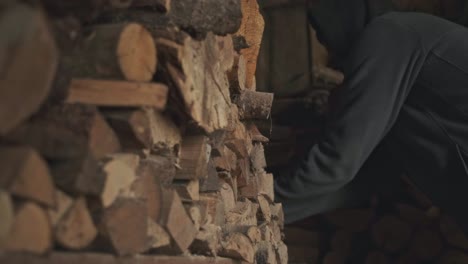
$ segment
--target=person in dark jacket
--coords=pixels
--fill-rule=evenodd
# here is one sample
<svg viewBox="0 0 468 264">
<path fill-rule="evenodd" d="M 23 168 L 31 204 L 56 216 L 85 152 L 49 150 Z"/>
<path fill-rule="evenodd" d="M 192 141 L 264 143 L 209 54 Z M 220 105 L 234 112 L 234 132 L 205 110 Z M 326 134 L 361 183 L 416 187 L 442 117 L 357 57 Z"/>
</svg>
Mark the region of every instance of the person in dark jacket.
<svg viewBox="0 0 468 264">
<path fill-rule="evenodd" d="M 443 19 L 427 14 L 408 12 L 373 12 L 366 0 L 323 0 L 309 10 L 310 21 L 316 30 L 318 38 L 338 60 L 334 64 L 345 74 L 344 84 L 334 93 L 333 105 L 323 137 L 306 155 L 275 178 L 275 193 L 278 201 L 283 203 L 287 224 L 312 215 L 343 206 L 350 199 L 346 189 L 378 146 L 404 169 L 408 177 L 440 207 L 453 216 L 468 230 L 468 212 L 463 205 L 468 198 L 468 29 Z M 373 181 L 379 181 L 380 174 L 375 172 Z"/>
</svg>

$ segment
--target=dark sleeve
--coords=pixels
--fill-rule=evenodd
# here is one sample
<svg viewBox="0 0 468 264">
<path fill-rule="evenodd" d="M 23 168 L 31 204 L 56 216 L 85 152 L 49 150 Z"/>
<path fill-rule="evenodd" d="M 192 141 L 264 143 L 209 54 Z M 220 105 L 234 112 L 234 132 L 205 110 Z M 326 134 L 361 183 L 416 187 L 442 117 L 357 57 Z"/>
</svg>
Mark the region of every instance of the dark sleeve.
<svg viewBox="0 0 468 264">
<path fill-rule="evenodd" d="M 420 45 L 417 35 L 408 29 L 383 19 L 378 19 L 368 26 L 353 49 L 344 69 L 346 78 L 344 84 L 336 94 L 336 105 L 331 114 L 324 138 L 310 150 L 308 154 L 287 173 L 276 178 L 275 189 L 278 200 L 299 199 L 327 194 L 337 190 L 352 180 L 360 168 L 394 123 L 424 61 L 425 54 Z"/>
</svg>

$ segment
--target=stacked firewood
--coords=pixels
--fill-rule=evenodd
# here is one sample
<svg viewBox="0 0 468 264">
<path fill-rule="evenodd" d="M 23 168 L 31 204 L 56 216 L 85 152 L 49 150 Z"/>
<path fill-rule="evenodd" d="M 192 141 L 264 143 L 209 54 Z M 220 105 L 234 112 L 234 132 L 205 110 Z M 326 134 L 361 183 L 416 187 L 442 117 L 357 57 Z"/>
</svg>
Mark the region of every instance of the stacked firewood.
<svg viewBox="0 0 468 264">
<path fill-rule="evenodd" d="M 308 218 L 285 227 L 285 241 L 288 247 L 290 263 L 312 263 L 335 264 L 360 263 L 371 264 L 416 264 L 420 263 L 449 264 L 459 264 L 468 263 L 468 238 L 455 219 L 444 213 L 437 207 L 403 175 L 401 182 L 402 192 L 398 196 L 386 194 L 372 197 L 367 207 L 338 210 Z"/>
<path fill-rule="evenodd" d="M 76 251 L 91 263 L 100 263 L 101 256 L 94 259 L 85 251 L 113 253 L 118 256 L 131 256 L 139 253 L 173 255 L 190 254 L 225 257 L 252 263 L 287 263 L 287 248 L 282 241 L 283 217 L 281 204 L 274 204 L 273 175 L 267 173 L 263 144 L 269 140 L 259 132 L 253 120 L 269 120 L 274 95 L 255 91 L 255 68 L 264 25 L 256 0 L 202 0 L 125 0 L 121 1 L 75 0 L 70 1 L 44 0 L 40 1 L 8 1 L 0 4 L 0 34 L 3 40 L 0 49 L 0 160 L 2 171 L 0 178 L 0 251 L 0 263 L 13 262 L 11 252 L 43 254 L 53 251 Z M 67 262 L 67 258 L 58 257 L 52 253 L 50 261 Z M 178 263 L 186 263 L 179 256 Z"/>
</svg>

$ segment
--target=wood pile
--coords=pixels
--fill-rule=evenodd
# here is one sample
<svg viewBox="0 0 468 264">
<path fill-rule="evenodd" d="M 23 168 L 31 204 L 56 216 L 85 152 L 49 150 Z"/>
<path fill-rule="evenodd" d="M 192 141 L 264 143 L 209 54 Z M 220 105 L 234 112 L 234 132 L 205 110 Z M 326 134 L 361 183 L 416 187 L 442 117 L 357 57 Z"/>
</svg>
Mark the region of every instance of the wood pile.
<svg viewBox="0 0 468 264">
<path fill-rule="evenodd" d="M 377 264 L 424 264 L 428 263 L 441 264 L 457 264 L 468 263 L 468 237 L 454 219 L 442 212 L 420 191 L 403 176 L 402 185 L 407 191 L 406 195 L 397 197 L 375 196 L 369 201 L 369 206 L 360 208 L 342 209 L 311 217 L 286 226 L 285 231 L 285 242 L 288 248 L 290 263 L 304 263 L 343 264 L 354 263 Z"/>
<path fill-rule="evenodd" d="M 284 217 L 281 204 L 274 204 L 273 175 L 267 173 L 264 145 L 269 139 L 261 134 L 254 121 L 270 119 L 274 94 L 255 91 L 255 71 L 264 25 L 256 0 L 119 0 L 102 1 L 98 0 L 38 0 L 34 1 L 7 1 L 0 4 L 0 33 L 4 40 L 0 46 L 0 160 L 2 170 L 0 181 L 0 262 L 75 263 L 115 263 L 117 257 L 141 254 L 174 256 L 129 258 L 127 262 L 188 263 L 288 263 L 287 247 L 283 242 Z M 222 257 L 215 259 L 189 257 L 188 254 Z"/>
</svg>

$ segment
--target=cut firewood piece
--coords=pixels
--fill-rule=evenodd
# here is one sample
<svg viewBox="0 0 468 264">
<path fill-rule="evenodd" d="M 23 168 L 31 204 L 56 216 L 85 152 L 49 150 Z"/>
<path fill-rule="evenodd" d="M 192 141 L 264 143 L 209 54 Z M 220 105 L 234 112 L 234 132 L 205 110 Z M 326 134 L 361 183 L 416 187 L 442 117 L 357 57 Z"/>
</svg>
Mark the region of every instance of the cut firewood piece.
<svg viewBox="0 0 468 264">
<path fill-rule="evenodd" d="M 352 233 L 343 230 L 339 230 L 335 232 L 335 233 L 332 237 L 330 242 L 330 246 L 332 250 L 340 255 L 346 259 L 349 255 L 351 250 L 352 244 Z"/>
<path fill-rule="evenodd" d="M 198 35 L 204 36 L 208 32 L 212 32 L 218 35 L 224 35 L 236 32 L 241 24 L 242 16 L 241 8 L 239 0 L 229 0 L 220 2 L 216 0 L 202 0 L 198 1 L 184 0 L 180 0 L 176 1 L 172 1 L 171 10 L 169 16 L 173 23 L 181 28 L 188 29 L 189 32 L 194 32 Z"/>
<path fill-rule="evenodd" d="M 110 125 L 114 128 L 121 140 L 124 149 L 137 149 L 145 148 L 157 151 L 162 151 L 166 150 L 173 151 L 180 145 L 181 139 L 181 134 L 179 128 L 167 117 L 151 108 L 144 108 L 146 109 L 134 110 L 113 110 L 104 112 L 106 117 L 110 121 Z"/>
<path fill-rule="evenodd" d="M 193 223 L 196 230 L 200 230 L 201 227 L 204 222 L 204 215 L 203 217 L 199 206 L 198 203 L 194 203 L 187 205 L 188 204 L 183 204 L 186 209 Z"/>
<path fill-rule="evenodd" d="M 86 204 L 86 201 L 84 197 L 79 197 L 73 204 L 65 214 L 61 218 L 55 226 L 55 230 L 54 232 L 56 241 L 63 247 L 68 249 L 75 250 L 83 249 L 90 245 L 97 235 L 97 230 L 94 224 Z"/>
<path fill-rule="evenodd" d="M 226 136 L 226 141 L 228 141 L 238 139 L 243 140 L 244 143 L 247 150 L 247 153 L 251 153 L 253 146 L 252 140 L 250 136 L 244 123 L 239 121 L 238 119 L 238 115 L 236 115 L 235 118 L 235 122 L 231 128 L 230 128 L 229 132 Z M 238 108 L 234 108 L 232 109 L 236 109 Z"/>
<path fill-rule="evenodd" d="M 105 156 L 119 151 L 120 145 L 118 138 L 97 109 L 93 106 L 74 104 L 60 104 L 47 108 L 36 115 L 27 122 L 19 126 L 7 135 L 6 139 L 14 143 L 25 145 L 30 145 L 43 155 L 46 159 L 54 161 L 60 161 L 76 159 L 83 159 L 89 152 L 96 159 L 104 158 Z"/>
<path fill-rule="evenodd" d="M 214 224 L 220 226 L 224 226 L 226 223 L 224 204 L 221 199 L 220 194 L 216 193 L 201 193 L 200 196 L 200 209 L 203 215 L 206 215 L 205 223 L 210 224 Z"/>
<path fill-rule="evenodd" d="M 202 193 L 213 192 L 217 192 L 220 188 L 220 180 L 218 176 L 218 173 L 215 167 L 214 161 L 211 158 L 208 162 L 207 169 L 207 177 L 204 179 L 200 179 L 200 192 Z"/>
<path fill-rule="evenodd" d="M 143 201 L 146 205 L 148 216 L 150 218 L 154 221 L 158 221 L 159 220 L 162 203 L 161 198 L 161 191 L 162 185 L 155 168 L 149 165 L 148 158 L 147 158 L 140 161 L 136 170 L 136 179 L 131 185 L 129 196 L 134 197 Z M 135 165 L 130 164 L 132 169 Z"/>
<path fill-rule="evenodd" d="M 274 181 L 273 174 L 269 174 L 265 172 L 261 172 L 256 174 L 258 184 L 258 188 L 259 194 L 261 194 L 265 196 L 272 204 L 275 199 L 274 194 Z"/>
<path fill-rule="evenodd" d="M 60 161 L 54 161 L 50 163 L 50 169 L 56 185 L 63 190 L 69 193 L 75 194 L 94 195 L 100 195 L 103 190 L 105 184 L 106 178 L 101 169 L 98 163 L 92 155 L 88 155 L 79 159 Z"/>
<path fill-rule="evenodd" d="M 174 188 L 178 193 L 180 197 L 183 202 L 188 202 L 197 201 L 200 199 L 199 194 L 199 180 L 195 179 L 197 180 L 176 180 L 172 183 Z"/>
<path fill-rule="evenodd" d="M 345 209 L 343 210 L 338 210 L 325 214 L 324 216 L 326 220 L 335 226 L 348 231 L 353 232 L 358 232 L 366 230 L 369 226 L 370 222 L 373 217 L 373 212 L 369 209 Z"/>
<path fill-rule="evenodd" d="M 252 243 L 248 237 L 240 233 L 230 233 L 227 237 L 222 243 L 222 249 L 219 255 L 222 256 L 246 261 L 250 263 L 254 263 L 254 255 L 255 257 L 254 247 Z"/>
<path fill-rule="evenodd" d="M 245 186 L 239 188 L 239 193 L 240 197 L 246 198 L 255 199 L 259 193 L 258 186 L 258 178 L 254 176 L 248 176 L 246 180 L 246 182 Z"/>
<path fill-rule="evenodd" d="M 262 134 L 259 130 L 255 123 L 252 122 L 247 125 L 248 134 L 249 132 L 250 136 L 254 142 L 267 143 L 269 142 L 269 139 Z"/>
<path fill-rule="evenodd" d="M 246 119 L 269 119 L 273 102 L 273 97 L 274 97 L 272 93 L 269 93 L 250 91 L 247 90 L 240 93 L 240 94 L 234 101 L 238 107 L 239 111 L 240 118 L 245 120 Z"/>
<path fill-rule="evenodd" d="M 2 190 L 0 190 L 0 212 L 1 216 L 0 227 L 0 248 L 2 248 L 8 237 L 14 223 L 14 218 L 15 216 L 14 211 L 14 207 L 13 202 L 10 196 L 10 194 Z"/>
<path fill-rule="evenodd" d="M 148 236 L 150 241 L 149 244 L 149 248 L 152 249 L 156 249 L 169 246 L 170 244 L 170 238 L 169 234 L 165 231 L 163 227 L 156 223 L 153 219 L 149 218 L 148 221 Z"/>
<path fill-rule="evenodd" d="M 409 253 L 414 256 L 419 260 L 424 261 L 428 261 L 432 260 L 441 253 L 443 248 L 443 244 L 441 238 L 438 233 L 433 231 L 429 229 L 419 229 L 415 234 L 413 238 L 409 249 Z"/>
<path fill-rule="evenodd" d="M 389 259 L 385 254 L 385 253 L 378 251 L 371 251 L 367 256 L 365 264 L 389 264 L 391 263 Z"/>
<path fill-rule="evenodd" d="M 228 126 L 231 104 L 229 90 L 229 83 L 224 69 L 219 63 L 219 58 L 223 56 L 224 49 L 228 49 L 225 40 L 231 37 L 219 37 L 209 33 L 205 39 L 201 41 L 197 41 L 189 38 L 185 38 L 181 46 L 165 39 L 158 39 L 157 44 L 158 48 L 161 52 L 162 61 L 167 64 L 167 78 L 178 88 L 177 93 L 180 94 L 183 105 L 180 110 L 185 111 L 192 120 L 191 126 L 198 127 L 208 133 L 218 130 L 224 129 Z"/>
<path fill-rule="evenodd" d="M 247 236 L 251 241 L 254 245 L 261 241 L 262 239 L 262 234 L 260 229 L 256 226 L 237 226 L 235 227 L 229 231 L 237 232 L 241 233 Z"/>
<path fill-rule="evenodd" d="M 258 204 L 253 203 L 248 200 L 244 200 L 246 201 L 241 201 L 237 202 L 235 208 L 226 214 L 226 228 L 228 231 L 238 226 L 257 226 L 257 212 L 259 207 Z"/>
<path fill-rule="evenodd" d="M 203 225 L 200 230 L 196 236 L 194 241 L 190 247 L 190 252 L 194 254 L 198 254 L 212 256 L 216 256 L 220 250 L 220 244 L 222 237 L 221 231 L 221 227 L 211 224 Z"/>
<path fill-rule="evenodd" d="M 146 251 L 149 246 L 147 233 L 148 227 L 148 217 L 145 204 L 138 200 L 130 198 L 124 198 L 120 197 L 110 207 L 104 210 L 99 228 L 100 234 L 110 243 L 112 250 L 120 256 L 137 254 Z"/>
<path fill-rule="evenodd" d="M 468 250 L 468 239 L 463 230 L 457 223 L 454 219 L 448 216 L 443 216 L 440 220 L 440 230 L 444 238 L 448 244 L 454 247 L 459 248 L 464 250 Z"/>
<path fill-rule="evenodd" d="M 270 210 L 272 215 L 272 219 L 277 222 L 277 223 L 281 230 L 284 228 L 284 213 L 283 208 L 281 203 L 276 203 L 270 206 Z"/>
<path fill-rule="evenodd" d="M 195 228 L 194 224 L 187 213 L 178 194 L 175 190 L 163 189 L 162 198 L 163 203 L 161 209 L 161 214 L 159 224 L 165 228 L 171 237 L 171 248 L 166 249 L 171 252 L 175 252 L 180 254 L 186 252 L 190 245 L 193 241 L 198 231 Z"/>
<path fill-rule="evenodd" d="M 255 255 L 255 259 L 256 263 L 263 263 L 276 264 L 277 262 L 276 254 L 272 244 L 267 242 L 262 241 L 255 245 L 256 250 Z"/>
<path fill-rule="evenodd" d="M 323 264 L 345 264 L 346 262 L 346 258 L 341 252 L 331 251 L 325 255 L 323 262 Z"/>
<path fill-rule="evenodd" d="M 225 141 L 226 146 L 237 155 L 238 158 L 243 158 L 247 157 L 249 153 L 246 147 L 245 139 L 233 139 L 226 142 Z"/>
<path fill-rule="evenodd" d="M 158 182 L 163 186 L 169 186 L 173 182 L 176 172 L 175 161 L 173 157 L 167 157 L 154 155 L 150 155 L 145 158 L 140 160 L 139 171 L 143 171 L 139 173 L 147 173 L 151 175 L 156 178 L 157 182 Z"/>
<path fill-rule="evenodd" d="M 138 166 L 139 162 L 139 158 L 137 155 L 127 154 L 117 154 L 112 157 L 113 158 L 104 165 L 103 170 L 106 175 L 104 188 L 100 197 L 102 205 L 105 208 L 110 206 L 116 201 L 119 196 L 130 196 L 131 188 L 136 179 L 136 170 Z"/>
<path fill-rule="evenodd" d="M 259 219 L 266 221 L 264 222 L 271 222 L 272 215 L 271 213 L 270 204 L 269 200 L 263 195 L 261 194 L 257 196 L 257 200 L 260 209 L 259 212 L 261 212 Z"/>
<path fill-rule="evenodd" d="M 139 7 L 155 7 L 159 10 L 163 12 L 169 12 L 170 10 L 171 4 L 171 0 L 133 0 L 132 2 L 132 6 Z"/>
<path fill-rule="evenodd" d="M 0 31 L 2 31 L 2 45 L 0 49 L 2 56 L 2 60 L 0 63 L 0 71 L 2 75 L 0 82 L 0 123 L 0 135 L 4 135 L 24 121 L 35 112 L 37 111 L 46 98 L 49 93 L 55 73 L 58 61 L 58 54 L 53 37 L 50 32 L 47 20 L 41 9 L 32 7 L 25 4 L 18 3 L 7 6 L 0 11 L 1 22 L 0 23 Z M 17 25 L 12 28 L 11 25 Z"/>
<path fill-rule="evenodd" d="M 391 215 L 387 215 L 374 224 L 372 228 L 372 236 L 374 241 L 379 247 L 388 252 L 392 253 L 396 252 L 405 247 L 408 243 L 411 237 L 412 231 L 411 227 L 406 223 L 396 217 Z"/>
<path fill-rule="evenodd" d="M 228 147 L 224 145 L 212 151 L 212 159 L 216 168 L 217 171 L 224 171 L 231 172 L 231 171 L 235 170 L 237 162 L 237 154 Z M 214 152 L 218 152 L 219 153 L 214 153 Z"/>
<path fill-rule="evenodd" d="M 286 226 L 284 230 L 285 236 L 285 242 L 288 246 L 291 245 L 296 245 L 298 246 L 303 245 L 307 245 L 311 247 L 312 248 L 319 247 L 319 239 L 320 241 L 319 233 L 314 231 L 306 230 L 301 228 L 293 227 Z"/>
<path fill-rule="evenodd" d="M 282 241 L 279 241 L 277 246 L 276 249 L 276 255 L 277 263 L 280 264 L 288 264 L 288 248 L 286 244 Z"/>
<path fill-rule="evenodd" d="M 438 263 L 443 264 L 461 264 L 468 263 L 468 254 L 465 253 L 461 251 L 455 250 L 448 250 L 447 252 L 443 254 L 443 255 Z"/>
<path fill-rule="evenodd" d="M 273 231 L 268 223 L 263 223 L 259 225 L 259 227 L 261 234 L 262 241 L 265 241 L 270 243 L 274 242 L 274 236 Z"/>
<path fill-rule="evenodd" d="M 399 217 L 410 224 L 416 226 L 425 226 L 430 225 L 433 221 L 432 219 L 428 217 L 424 211 L 418 208 L 405 204 L 398 204 L 395 206 L 398 213 Z"/>
<path fill-rule="evenodd" d="M 279 241 L 281 241 L 284 239 L 284 235 L 280 228 L 276 223 L 277 222 L 270 222 L 269 225 L 272 232 L 272 244 L 276 247 Z"/>
<path fill-rule="evenodd" d="M 190 180 L 194 179 L 207 178 L 207 169 L 208 161 L 210 156 L 211 150 L 210 146 L 208 144 L 208 137 L 201 135 L 195 136 L 187 136 L 183 138 L 180 153 L 179 169 L 176 174 L 176 179 L 183 179 Z"/>
<path fill-rule="evenodd" d="M 237 94 L 246 89 L 245 84 L 246 86 L 246 61 L 243 55 L 236 55 L 234 59 L 234 67 L 228 73 L 228 77 L 230 84 L 230 89 L 232 93 Z"/>
<path fill-rule="evenodd" d="M 226 214 L 236 207 L 236 201 L 235 194 L 231 185 L 229 184 L 224 180 L 221 181 L 220 196 L 224 204 L 224 208 L 225 214 Z"/>
<path fill-rule="evenodd" d="M 260 173 L 264 172 L 267 165 L 266 162 L 265 154 L 265 150 L 262 143 L 255 143 L 253 149 L 252 147 L 252 152 L 250 152 L 250 160 L 252 164 L 252 168 L 255 173 Z"/>
<path fill-rule="evenodd" d="M 168 89 L 167 85 L 156 83 L 142 83 L 122 81 L 101 80 L 89 79 L 73 79 L 70 85 L 68 97 L 66 99 L 66 103 L 78 103 L 102 106 L 107 106 L 132 107 L 147 106 L 159 110 L 163 110 L 166 105 Z"/>
<path fill-rule="evenodd" d="M 13 224 L 4 244 L 3 242 L 0 246 L 4 251 L 27 252 L 28 253 L 43 254 L 49 251 L 52 247 L 52 232 L 47 213 L 39 206 L 31 202 L 27 202 L 20 205 L 16 211 Z"/>
<path fill-rule="evenodd" d="M 54 208 L 49 208 L 48 211 L 49 219 L 52 227 L 55 229 L 64 215 L 67 213 L 74 203 L 74 200 L 69 196 L 63 192 L 58 189 L 55 190 L 56 204 Z"/>
<path fill-rule="evenodd" d="M 50 207 L 55 207 L 54 185 L 46 162 L 34 149 L 27 147 L 0 147 L 0 165 L 2 168 L 2 175 L 0 178 L 0 188 L 7 190 L 16 196 L 32 200 Z"/>
<path fill-rule="evenodd" d="M 418 204 L 421 208 L 425 210 L 430 208 L 434 205 L 433 204 L 430 198 L 417 187 L 408 176 L 404 175 L 400 177 L 403 183 L 404 187 L 410 196 L 414 197 L 413 198 Z"/>
<path fill-rule="evenodd" d="M 240 54 L 244 56 L 247 64 L 246 67 L 246 87 L 251 89 L 255 86 L 254 82 L 257 64 L 265 23 L 259 8 L 259 5 L 257 1 L 247 0 L 241 0 L 242 16 L 242 22 L 240 27 L 235 36 L 236 39 L 242 38 L 245 42 L 248 48 L 240 50 Z"/>
<path fill-rule="evenodd" d="M 151 80 L 156 70 L 157 60 L 156 46 L 150 33 L 143 26 L 136 23 L 122 23 L 120 24 L 111 24 L 94 26 L 91 33 L 84 41 L 80 47 L 71 55 L 67 59 L 64 67 L 71 70 L 71 74 L 72 78 L 93 79 L 127 80 L 137 82 L 146 82 Z M 102 89 L 112 89 L 109 84 L 106 88 L 103 83 L 98 86 L 104 86 Z M 74 84 L 72 83 L 72 89 L 74 89 Z"/>
</svg>

